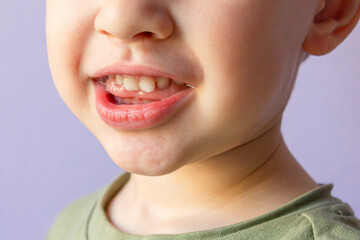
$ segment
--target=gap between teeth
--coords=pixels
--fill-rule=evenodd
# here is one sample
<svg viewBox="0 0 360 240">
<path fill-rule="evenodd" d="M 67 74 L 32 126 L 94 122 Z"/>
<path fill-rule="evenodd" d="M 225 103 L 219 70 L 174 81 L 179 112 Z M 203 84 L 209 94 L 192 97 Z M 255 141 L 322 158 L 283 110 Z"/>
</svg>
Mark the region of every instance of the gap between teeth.
<svg viewBox="0 0 360 240">
<path fill-rule="evenodd" d="M 172 79 L 161 77 L 156 78 L 156 82 L 153 77 L 141 76 L 139 78 L 139 82 L 135 77 L 128 75 L 110 75 L 106 78 L 114 80 L 117 85 L 123 85 L 126 90 L 131 91 L 136 91 L 140 90 L 149 93 L 154 91 L 156 87 L 156 86 L 161 89 L 167 88 L 170 84 L 170 81 L 172 81 L 178 85 L 180 86 L 184 85 L 188 87 L 195 88 L 189 84 L 187 84 Z"/>
</svg>

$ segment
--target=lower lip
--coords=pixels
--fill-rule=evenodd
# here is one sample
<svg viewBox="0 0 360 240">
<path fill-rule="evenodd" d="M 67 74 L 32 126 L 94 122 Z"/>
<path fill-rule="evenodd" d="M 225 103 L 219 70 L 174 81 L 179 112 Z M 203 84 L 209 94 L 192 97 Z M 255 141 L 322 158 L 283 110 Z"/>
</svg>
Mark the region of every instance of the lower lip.
<svg viewBox="0 0 360 240">
<path fill-rule="evenodd" d="M 149 128 L 160 124 L 171 117 L 182 109 L 190 99 L 194 92 L 195 92 L 193 88 L 188 88 L 184 90 L 180 91 L 169 97 L 161 100 L 146 104 L 130 104 L 126 105 L 124 104 L 118 105 L 110 102 L 107 95 L 109 94 L 105 89 L 104 85 L 94 81 L 95 99 L 96 110 L 102 120 L 107 124 L 112 127 L 123 130 L 136 130 Z"/>
</svg>

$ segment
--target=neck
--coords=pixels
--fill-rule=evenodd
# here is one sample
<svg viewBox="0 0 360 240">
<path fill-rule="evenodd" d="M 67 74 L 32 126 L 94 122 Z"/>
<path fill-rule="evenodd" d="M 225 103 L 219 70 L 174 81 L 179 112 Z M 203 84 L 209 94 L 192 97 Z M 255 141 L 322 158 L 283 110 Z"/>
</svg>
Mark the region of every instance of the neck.
<svg viewBox="0 0 360 240">
<path fill-rule="evenodd" d="M 215 209 L 222 209 L 230 214 L 234 214 L 232 206 L 241 212 L 243 218 L 255 216 L 246 214 L 246 209 L 254 214 L 262 214 L 285 203 L 318 185 L 307 175 L 288 150 L 282 137 L 280 129 L 281 121 L 267 131 L 250 141 L 225 152 L 207 159 L 189 164 L 172 173 L 161 176 L 145 176 L 132 174 L 129 180 L 122 190 L 123 202 L 131 203 L 129 213 L 139 216 L 145 213 L 149 216 L 169 220 L 208 212 Z M 257 201 L 261 204 L 256 206 Z M 258 201 L 263 198 L 263 202 Z"/>
</svg>

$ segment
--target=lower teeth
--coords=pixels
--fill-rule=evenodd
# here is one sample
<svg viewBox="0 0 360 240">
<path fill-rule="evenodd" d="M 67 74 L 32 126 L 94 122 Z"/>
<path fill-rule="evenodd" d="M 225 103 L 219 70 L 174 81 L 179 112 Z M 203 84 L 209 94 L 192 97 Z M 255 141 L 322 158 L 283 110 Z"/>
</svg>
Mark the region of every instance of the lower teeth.
<svg viewBox="0 0 360 240">
<path fill-rule="evenodd" d="M 114 103 L 119 105 L 122 104 L 145 104 L 149 103 L 154 102 L 153 100 L 149 100 L 136 98 L 122 98 L 112 95 L 112 97 L 114 101 Z"/>
</svg>

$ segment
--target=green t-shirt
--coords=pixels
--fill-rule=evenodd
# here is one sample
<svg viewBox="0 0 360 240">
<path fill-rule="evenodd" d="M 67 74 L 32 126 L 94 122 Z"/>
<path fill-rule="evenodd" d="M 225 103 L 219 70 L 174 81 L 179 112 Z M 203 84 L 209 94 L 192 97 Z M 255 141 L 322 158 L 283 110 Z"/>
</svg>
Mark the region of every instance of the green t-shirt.
<svg viewBox="0 0 360 240">
<path fill-rule="evenodd" d="M 111 199 L 122 187 L 130 177 L 130 173 L 126 172 L 117 177 L 112 183 L 89 195 L 79 199 L 67 205 L 56 217 L 46 237 L 46 240 L 183 240 L 187 239 L 194 240 L 206 239 L 215 240 L 289 240 L 331 240 L 360 240 L 360 221 L 354 216 L 354 212 L 348 204 L 343 202 L 337 198 L 331 196 L 331 191 L 333 187 L 332 183 L 325 185 L 320 183 L 317 188 L 310 191 L 287 203 L 278 208 L 260 216 L 241 222 L 234 224 L 207 230 L 177 234 L 156 234 L 143 236 L 121 232 L 110 223 L 105 214 L 105 206 Z"/>
</svg>

